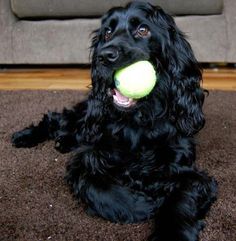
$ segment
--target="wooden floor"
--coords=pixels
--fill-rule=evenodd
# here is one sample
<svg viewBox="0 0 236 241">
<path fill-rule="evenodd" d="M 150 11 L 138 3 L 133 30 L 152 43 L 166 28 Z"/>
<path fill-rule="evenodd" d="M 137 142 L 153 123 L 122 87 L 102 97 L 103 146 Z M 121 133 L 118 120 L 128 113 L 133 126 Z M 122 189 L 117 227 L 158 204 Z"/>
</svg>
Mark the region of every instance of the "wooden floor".
<svg viewBox="0 0 236 241">
<path fill-rule="evenodd" d="M 0 70 L 0 90 L 10 90 L 33 89 L 48 89 L 46 90 L 70 89 L 87 90 L 90 83 L 90 73 L 89 69 L 64 68 L 58 69 L 60 68 L 50 69 L 14 69 Z M 236 69 L 230 68 L 221 68 L 219 69 L 204 69 L 203 76 L 203 87 L 210 90 L 212 89 L 225 90 L 232 90 L 236 91 Z"/>
</svg>

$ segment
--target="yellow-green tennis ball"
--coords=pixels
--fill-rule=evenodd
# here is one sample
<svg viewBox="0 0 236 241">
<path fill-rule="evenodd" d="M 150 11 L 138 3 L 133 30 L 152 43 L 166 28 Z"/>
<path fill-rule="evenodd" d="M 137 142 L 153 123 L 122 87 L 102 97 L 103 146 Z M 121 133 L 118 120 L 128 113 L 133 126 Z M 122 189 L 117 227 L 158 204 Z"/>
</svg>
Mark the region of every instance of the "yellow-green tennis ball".
<svg viewBox="0 0 236 241">
<path fill-rule="evenodd" d="M 157 76 L 154 68 L 152 64 L 148 61 L 139 61 L 135 63 L 128 66 L 117 71 L 116 72 L 114 76 L 116 88 L 120 91 L 121 94 L 127 97 L 135 99 L 139 99 L 148 95 L 153 89 L 155 85 L 157 80 Z"/>
</svg>

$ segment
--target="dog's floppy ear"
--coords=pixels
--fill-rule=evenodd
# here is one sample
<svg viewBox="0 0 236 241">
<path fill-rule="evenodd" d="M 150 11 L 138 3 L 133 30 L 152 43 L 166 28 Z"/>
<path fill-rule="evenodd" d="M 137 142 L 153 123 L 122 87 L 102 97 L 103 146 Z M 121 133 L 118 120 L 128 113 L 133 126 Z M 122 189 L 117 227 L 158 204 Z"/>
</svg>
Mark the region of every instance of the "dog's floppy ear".
<svg viewBox="0 0 236 241">
<path fill-rule="evenodd" d="M 183 133 L 190 136 L 199 131 L 203 127 L 205 122 L 202 107 L 204 100 L 204 92 L 200 85 L 202 78 L 202 71 L 194 55 L 191 47 L 184 35 L 178 28 L 173 18 L 158 7 L 159 8 L 155 8 L 154 20 L 164 35 L 164 40 L 161 44 L 163 57 L 163 71 L 166 71 L 167 80 L 169 85 L 168 102 L 168 106 L 170 106 L 169 113 L 171 118 L 175 120 L 177 128 Z"/>
<path fill-rule="evenodd" d="M 99 41 L 99 39 L 100 29 L 96 29 L 96 30 L 92 32 L 92 40 L 90 48 L 91 67 L 91 75 L 93 91 L 96 88 L 98 75 L 97 70 L 97 48 Z"/>
<path fill-rule="evenodd" d="M 99 39 L 100 29 L 93 31 L 93 36 L 91 46 L 91 50 L 90 54 L 91 60 L 91 66 L 92 88 L 89 94 L 87 102 L 87 106 L 86 113 L 84 117 L 84 125 L 82 129 L 83 133 L 82 134 L 84 138 L 84 142 L 90 143 L 90 145 L 94 144 L 99 141 L 102 135 L 101 130 L 102 123 L 104 119 L 104 114 L 106 111 L 106 101 L 105 88 L 103 78 L 101 71 L 98 71 L 97 66 L 97 48 L 100 40 Z"/>
<path fill-rule="evenodd" d="M 101 33 L 102 29 L 101 28 L 92 32 L 93 38 L 92 36 L 92 41 L 90 49 L 91 67 L 91 71 L 92 87 L 91 96 L 92 94 L 93 98 L 99 98 L 103 99 L 105 96 L 105 94 L 106 88 L 104 79 L 106 78 L 106 73 L 105 71 L 104 73 L 102 68 L 99 69 L 97 61 L 98 61 L 97 54 L 98 47 L 99 43 L 101 40 Z"/>
</svg>

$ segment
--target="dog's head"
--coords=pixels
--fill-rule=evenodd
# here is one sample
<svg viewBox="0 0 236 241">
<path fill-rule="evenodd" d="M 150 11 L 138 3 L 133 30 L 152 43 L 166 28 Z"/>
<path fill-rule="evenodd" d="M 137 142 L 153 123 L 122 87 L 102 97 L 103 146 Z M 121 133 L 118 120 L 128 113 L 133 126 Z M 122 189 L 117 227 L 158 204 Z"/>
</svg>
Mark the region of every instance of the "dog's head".
<svg viewBox="0 0 236 241">
<path fill-rule="evenodd" d="M 92 83 L 94 95 L 109 96 L 112 103 L 112 97 L 116 94 L 114 82 L 114 74 L 116 70 L 129 65 L 140 60 L 147 60 L 151 62 L 155 68 L 159 76 L 159 80 L 151 93 L 147 96 L 141 99 L 133 101 L 132 98 L 130 105 L 122 106 L 122 102 L 118 107 L 116 102 L 112 104 L 122 111 L 131 111 L 136 110 L 145 106 L 150 111 L 158 113 L 173 122 L 184 133 L 190 135 L 199 130 L 204 125 L 204 119 L 201 109 L 204 99 L 204 93 L 200 87 L 200 83 L 202 76 L 201 71 L 190 46 L 183 34 L 176 25 L 172 17 L 164 12 L 160 7 L 155 7 L 148 3 L 134 1 L 125 7 L 114 8 L 109 11 L 102 17 L 100 29 L 96 30 L 92 43 Z"/>
</svg>

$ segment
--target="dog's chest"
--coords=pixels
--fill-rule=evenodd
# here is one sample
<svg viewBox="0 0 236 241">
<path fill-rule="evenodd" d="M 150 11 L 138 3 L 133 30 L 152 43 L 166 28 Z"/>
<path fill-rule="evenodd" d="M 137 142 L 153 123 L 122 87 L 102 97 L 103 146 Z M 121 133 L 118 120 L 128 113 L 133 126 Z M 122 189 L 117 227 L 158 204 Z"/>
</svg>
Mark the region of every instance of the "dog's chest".
<svg viewBox="0 0 236 241">
<path fill-rule="evenodd" d="M 129 183 L 129 185 L 135 185 L 141 180 L 142 180 L 148 183 L 152 178 L 149 177 L 156 171 L 156 158 L 157 152 L 153 146 L 146 142 L 145 135 L 145 129 L 135 126 L 113 123 L 109 123 L 106 127 L 103 138 L 104 143 L 107 143 L 105 148 L 107 153 L 109 153 L 108 160 L 113 164 L 115 163 L 119 165 L 116 166 L 114 175 L 125 182 Z"/>
<path fill-rule="evenodd" d="M 117 145 L 125 149 L 132 150 L 133 150 L 139 147 L 142 143 L 143 130 L 135 125 L 118 123 L 112 123 L 108 124 L 104 134 L 105 137 L 110 144 L 111 145 L 117 147 Z"/>
</svg>

